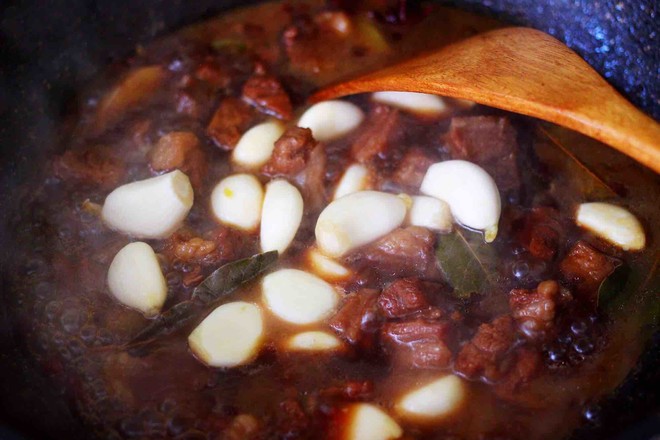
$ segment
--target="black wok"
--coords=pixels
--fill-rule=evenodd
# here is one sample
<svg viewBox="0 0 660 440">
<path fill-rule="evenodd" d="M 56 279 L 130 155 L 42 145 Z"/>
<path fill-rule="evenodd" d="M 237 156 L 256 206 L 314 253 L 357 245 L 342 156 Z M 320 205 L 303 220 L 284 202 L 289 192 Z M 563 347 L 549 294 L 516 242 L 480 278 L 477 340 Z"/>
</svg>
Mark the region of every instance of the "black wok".
<svg viewBox="0 0 660 440">
<path fill-rule="evenodd" d="M 136 44 L 225 9 L 252 2 L 236 0 L 170 0 L 116 1 L 55 0 L 48 2 L 33 0 L 16 1 L 6 0 L 0 6 L 0 228 L 0 438 L 14 439 L 41 438 L 85 438 L 84 430 L 69 409 L 62 390 L 57 389 L 35 367 L 24 351 L 21 332 L 12 318 L 12 290 L 7 277 L 8 270 L 19 270 L 12 265 L 12 232 L 5 225 L 17 206 L 16 189 L 45 154 L 57 145 L 58 123 L 67 112 L 76 89 L 106 65 L 129 54 Z M 656 118 L 660 118 L 660 9 L 657 0 L 623 1 L 617 0 L 453 0 L 444 2 L 541 29 L 555 35 L 577 51 L 633 102 Z M 575 439 L 598 438 L 648 438 L 660 432 L 658 391 L 660 364 L 660 334 L 656 331 L 637 367 L 614 395 L 585 412 L 586 426 L 574 434 Z"/>
</svg>

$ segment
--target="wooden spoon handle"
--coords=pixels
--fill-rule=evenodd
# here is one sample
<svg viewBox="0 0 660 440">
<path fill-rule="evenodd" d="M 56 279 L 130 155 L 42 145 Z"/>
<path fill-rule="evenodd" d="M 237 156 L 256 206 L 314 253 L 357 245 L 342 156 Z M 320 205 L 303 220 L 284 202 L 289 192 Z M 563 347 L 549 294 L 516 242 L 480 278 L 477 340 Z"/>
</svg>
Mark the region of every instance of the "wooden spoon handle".
<svg viewBox="0 0 660 440">
<path fill-rule="evenodd" d="M 617 92 L 579 56 L 556 39 L 542 32 L 527 28 L 504 28 L 479 35 L 447 46 L 442 49 L 346 82 L 327 87 L 314 94 L 311 100 L 318 101 L 356 93 L 383 90 L 410 91 L 430 93 L 470 100 L 494 107 L 539 118 L 570 128 L 608 144 L 654 170 L 660 173 L 660 124 L 638 110 Z"/>
</svg>

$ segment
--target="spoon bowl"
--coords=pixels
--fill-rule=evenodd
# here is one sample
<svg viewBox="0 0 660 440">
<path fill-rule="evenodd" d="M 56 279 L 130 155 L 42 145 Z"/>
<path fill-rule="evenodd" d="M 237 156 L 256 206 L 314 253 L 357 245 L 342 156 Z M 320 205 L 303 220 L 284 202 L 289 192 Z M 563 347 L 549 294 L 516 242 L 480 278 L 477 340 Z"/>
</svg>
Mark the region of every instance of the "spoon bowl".
<svg viewBox="0 0 660 440">
<path fill-rule="evenodd" d="M 592 68 L 578 55 L 558 40 L 538 30 L 520 27 L 510 27 L 483 33 L 378 71 L 322 88 L 310 98 L 314 102 L 360 93 L 389 90 L 430 93 L 468 100 L 493 107 L 542 119 L 577 131 L 601 141 L 660 173 L 660 124 L 640 111 L 617 92 Z"/>
</svg>

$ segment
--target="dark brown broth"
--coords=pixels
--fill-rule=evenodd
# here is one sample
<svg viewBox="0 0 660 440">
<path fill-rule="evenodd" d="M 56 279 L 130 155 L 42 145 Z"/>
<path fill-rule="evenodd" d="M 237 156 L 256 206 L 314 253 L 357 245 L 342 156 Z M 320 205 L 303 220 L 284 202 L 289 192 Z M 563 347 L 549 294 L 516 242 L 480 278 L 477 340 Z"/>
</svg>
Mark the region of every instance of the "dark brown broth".
<svg viewBox="0 0 660 440">
<path fill-rule="evenodd" d="M 343 353 L 318 355 L 287 353 L 280 347 L 283 337 L 295 329 L 267 315 L 267 343 L 253 363 L 231 370 L 216 370 L 205 367 L 190 354 L 185 340 L 190 328 L 164 340 L 153 353 L 140 358 L 118 348 L 147 323 L 141 314 L 118 305 L 107 292 L 106 273 L 114 254 L 131 239 L 104 227 L 96 217 L 80 207 L 85 199 L 100 204 L 111 188 L 54 178 L 49 169 L 44 180 L 34 183 L 17 234 L 30 250 L 16 281 L 24 286 L 20 296 L 23 325 L 34 353 L 47 371 L 66 383 L 81 416 L 98 435 L 137 438 L 187 435 L 222 439 L 237 414 L 252 414 L 260 423 L 257 438 L 308 438 L 339 430 L 341 408 L 352 400 L 327 389 L 344 387 L 347 382 L 371 382 L 374 389 L 356 399 L 377 403 L 388 410 L 403 392 L 439 374 L 438 370 L 410 369 L 393 366 L 379 349 L 350 348 Z M 173 130 L 188 130 L 198 134 L 210 165 L 186 225 L 200 236 L 217 228 L 205 203 L 215 183 L 231 172 L 226 153 L 216 148 L 204 132 L 219 95 L 240 95 L 240 86 L 251 73 L 254 53 L 262 58 L 269 71 L 279 76 L 296 105 L 303 105 L 306 94 L 317 85 L 418 52 L 495 24 L 442 8 L 416 26 L 377 24 L 392 46 L 390 52 L 346 51 L 354 57 L 317 74 L 293 69 L 279 51 L 280 31 L 292 18 L 280 4 L 268 4 L 197 25 L 140 50 L 128 67 L 156 64 L 168 67 L 170 77 L 149 102 L 100 134 L 93 131 L 95 109 L 106 85 L 93 87 L 69 148 L 104 150 L 121 161 L 126 170 L 120 184 L 152 176 L 146 153 L 161 135 Z M 557 319 L 557 340 L 535 345 L 543 360 L 541 370 L 509 399 L 498 395 L 487 381 L 469 381 L 468 404 L 454 417 L 432 426 L 401 422 L 411 438 L 443 438 L 449 434 L 468 439 L 500 435 L 509 438 L 562 438 L 580 424 L 582 408 L 614 388 L 636 361 L 643 342 L 640 326 L 644 307 L 654 295 L 653 261 L 659 248 L 652 234 L 645 252 L 627 255 L 601 243 L 573 225 L 571 208 L 580 201 L 617 197 L 606 187 L 594 190 L 572 184 L 592 180 L 539 161 L 544 157 L 538 143 L 548 143 L 548 136 L 525 118 L 511 116 L 518 130 L 521 169 L 526 187 L 506 195 L 501 225 L 509 222 L 516 212 L 538 205 L 540 195 L 554 199 L 567 226 L 559 252 L 561 257 L 577 239 L 586 239 L 629 263 L 638 273 L 650 272 L 649 281 L 638 280 L 625 295 L 637 296 L 632 305 L 621 299 L 608 315 L 580 302 Z M 459 336 L 451 349 L 456 353 L 482 323 L 508 312 L 506 293 L 513 288 L 535 288 L 540 281 L 559 278 L 558 259 L 542 264 L 521 252 L 512 231 L 503 228 L 494 246 L 500 263 L 497 287 L 486 295 L 464 300 L 452 298 L 446 286 L 437 286 L 430 301 L 447 312 L 460 311 L 465 319 L 452 325 Z M 576 146 L 580 158 L 606 181 L 629 189 L 623 202 L 643 219 L 649 235 L 657 223 L 658 178 L 619 156 L 554 128 L 546 128 L 565 145 Z M 214 56 L 209 42 L 238 37 L 251 40 L 252 51 L 221 53 L 222 60 L 232 66 L 231 84 L 222 91 L 208 92 L 209 108 L 196 118 L 178 114 L 172 104 L 182 78 L 200 62 L 200 53 Z M 478 106 L 468 111 L 454 105 L 447 118 L 435 122 L 403 114 L 399 123 L 404 134 L 374 166 L 387 177 L 411 144 L 434 150 L 440 160 L 451 157 L 441 139 L 449 125 L 449 116 L 504 113 Z M 348 154 L 353 135 L 327 144 L 328 164 L 325 181 L 328 194 L 350 161 Z M 292 248 L 280 261 L 277 267 L 301 267 L 305 248 L 313 244 L 315 216 L 308 212 Z M 193 287 L 180 284 L 192 267 L 162 259 L 170 288 L 165 309 L 189 297 Z M 393 277 L 374 272 L 358 261 L 353 264 L 359 275 L 342 285 L 348 293 L 365 285 L 382 289 Z M 566 340 L 576 322 L 587 326 L 581 339 L 594 346 L 584 357 L 576 353 L 574 341 Z M 257 252 L 257 237 L 241 234 L 236 258 Z M 258 302 L 259 290 L 256 281 L 226 298 Z M 152 121 L 142 141 L 134 141 L 139 122 Z M 366 96 L 349 98 L 368 113 L 370 105 Z M 529 274 L 519 279 L 514 275 L 516 264 L 527 264 Z M 559 361 L 553 361 L 552 349 L 566 351 Z M 246 21 L 255 26 L 254 36 L 239 24 Z M 166 243 L 153 240 L 154 249 L 162 251 Z M 203 267 L 204 276 L 215 267 Z"/>
</svg>

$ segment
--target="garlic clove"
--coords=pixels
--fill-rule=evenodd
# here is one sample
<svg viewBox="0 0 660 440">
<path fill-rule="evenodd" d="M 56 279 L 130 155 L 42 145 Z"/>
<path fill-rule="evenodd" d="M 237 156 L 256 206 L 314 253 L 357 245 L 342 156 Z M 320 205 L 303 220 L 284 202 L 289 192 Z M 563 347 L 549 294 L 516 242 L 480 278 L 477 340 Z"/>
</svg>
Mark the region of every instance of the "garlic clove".
<svg viewBox="0 0 660 440">
<path fill-rule="evenodd" d="M 260 308 L 256 305 L 241 301 L 236 301 L 219 306 L 200 323 L 188 337 L 188 343 L 195 356 L 208 366 L 215 367 L 233 367 L 245 364 L 251 361 L 256 355 L 263 339 L 264 329 Z"/>
<path fill-rule="evenodd" d="M 261 214 L 264 197 L 264 192 L 260 181 L 252 175 L 246 174 L 237 174 L 225 178 L 216 185 L 211 195 L 211 206 L 214 216 L 221 222 L 230 226 L 249 231 L 255 230 L 259 225 L 261 218 Z"/>
<path fill-rule="evenodd" d="M 284 126 L 280 121 L 273 120 L 256 125 L 244 133 L 238 142 L 232 153 L 232 158 L 233 162 L 242 167 L 248 169 L 257 169 L 264 165 L 270 158 L 274 148 L 274 144 L 281 136 L 285 130 Z"/>
<path fill-rule="evenodd" d="M 466 392 L 464 382 L 458 377 L 454 375 L 447 375 L 410 392 L 402 397 L 396 405 L 397 411 L 404 417 L 408 419 L 430 419 L 439 420 L 456 412 L 465 401 Z"/>
<path fill-rule="evenodd" d="M 307 252 L 307 262 L 310 267 L 318 276 L 327 281 L 341 281 L 348 278 L 353 274 L 350 270 L 338 262 L 320 252 L 316 249 L 312 248 Z"/>
<path fill-rule="evenodd" d="M 627 251 L 630 250 L 634 251 L 644 249 L 646 242 L 644 230 L 638 219 L 626 209 L 619 206 L 607 203 L 593 202 L 595 203 L 584 203 L 579 206 L 576 217 L 576 224 L 589 230 L 596 235 L 618 246 Z"/>
<path fill-rule="evenodd" d="M 165 238 L 178 229 L 192 207 L 194 198 L 193 190 L 188 177 L 178 169 L 169 173 L 147 179 L 126 184 L 117 188 L 106 197 L 102 212 L 102 217 L 105 223 L 111 228 L 139 238 Z"/>
<path fill-rule="evenodd" d="M 358 164 L 353 164 L 346 169 L 335 190 L 334 199 L 337 199 L 346 195 L 356 192 L 368 189 L 369 187 L 369 174 L 368 170 L 364 165 Z"/>
<path fill-rule="evenodd" d="M 424 194 L 443 200 L 449 205 L 453 216 L 460 224 L 469 228 L 485 231 L 485 241 L 490 242 L 495 239 L 501 210 L 501 205 L 499 191 L 493 179 L 484 169 L 473 163 L 461 160 L 450 160 L 434 164 L 428 169 L 421 186 L 420 191 Z"/>
<path fill-rule="evenodd" d="M 267 185 L 262 209 L 260 237 L 262 252 L 277 250 L 281 255 L 288 248 L 297 232 L 302 219 L 304 204 L 302 196 L 296 187 L 284 180 L 274 180 Z"/>
<path fill-rule="evenodd" d="M 337 306 L 338 296 L 332 286 L 318 277 L 303 271 L 295 269 L 282 269 L 266 276 L 262 281 L 262 293 L 264 302 L 277 317 L 292 324 L 308 324 L 317 322 L 324 318 Z"/>
<path fill-rule="evenodd" d="M 424 227 L 429 229 L 444 232 L 450 232 L 452 228 L 453 219 L 449 205 L 442 200 L 426 196 L 412 196 L 412 205 L 408 214 L 408 221 L 410 225 Z"/>
<path fill-rule="evenodd" d="M 320 331 L 307 331 L 309 332 L 298 333 L 287 340 L 286 344 L 286 348 L 293 351 L 332 351 L 341 347 L 342 345 L 338 338 L 328 333 Z"/>
<path fill-rule="evenodd" d="M 156 255 L 151 247 L 143 242 L 134 242 L 123 247 L 115 256 L 109 268 L 107 278 L 109 289 L 111 293 L 118 301 L 127 306 L 141 312 L 146 316 L 153 316 L 159 313 L 165 301 L 167 294 L 167 284 Z"/>
<path fill-rule="evenodd" d="M 446 112 L 448 108 L 444 100 L 439 96 L 431 94 L 412 92 L 390 91 L 381 91 L 372 94 L 372 100 L 376 102 L 398 108 L 405 111 L 425 116 L 438 116 Z"/>
<path fill-rule="evenodd" d="M 320 214 L 316 226 L 315 231 L 318 247 L 324 254 L 334 257 L 339 257 L 356 248 L 371 242 L 385 235 L 400 226 L 403 222 L 406 215 L 406 204 L 399 196 L 375 191 L 362 191 L 347 195 L 330 203 Z"/>
<path fill-rule="evenodd" d="M 298 127 L 308 128 L 312 130 L 313 137 L 320 142 L 327 142 L 341 137 L 347 134 L 359 126 L 362 122 L 364 118 L 364 114 L 360 108 L 350 102 L 337 100 L 331 100 L 318 103 L 308 108 L 298 121 Z"/>
<path fill-rule="evenodd" d="M 351 405 L 348 409 L 348 420 L 344 440 L 387 440 L 396 439 L 402 436 L 403 432 L 401 428 L 393 418 L 380 408 L 374 404 L 362 403 L 358 403 Z"/>
</svg>

